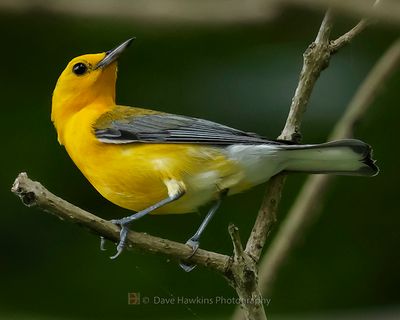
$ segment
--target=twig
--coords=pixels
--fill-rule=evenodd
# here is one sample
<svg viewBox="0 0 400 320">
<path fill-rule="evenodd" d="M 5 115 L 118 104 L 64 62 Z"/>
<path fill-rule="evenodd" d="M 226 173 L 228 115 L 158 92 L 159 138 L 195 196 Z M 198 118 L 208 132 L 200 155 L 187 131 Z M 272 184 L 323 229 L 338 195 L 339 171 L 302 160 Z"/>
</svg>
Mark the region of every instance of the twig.
<svg viewBox="0 0 400 320">
<path fill-rule="evenodd" d="M 333 176 L 323 175 L 309 177 L 298 196 L 270 247 L 263 259 L 260 265 L 259 272 L 259 284 L 264 294 L 270 294 L 273 282 L 281 265 L 289 255 L 296 243 L 297 238 L 304 235 L 308 226 L 318 217 L 320 210 L 315 210 L 322 206 L 329 184 L 333 180 Z M 336 125 L 328 140 L 338 139 L 351 137 L 355 127 L 361 119 L 368 111 L 383 85 L 400 66 L 400 40 L 397 40 L 386 52 L 371 71 L 359 89 L 350 103 L 345 113 Z"/>
<path fill-rule="evenodd" d="M 351 42 L 353 38 L 363 31 L 370 23 L 371 25 L 371 20 L 367 19 L 363 19 L 354 27 L 349 31 L 341 36 L 335 40 L 331 41 L 330 48 L 331 46 L 331 53 L 335 53 L 350 42 Z"/>
<path fill-rule="evenodd" d="M 24 204 L 28 206 L 35 206 L 62 219 L 79 225 L 87 228 L 91 231 L 108 239 L 115 242 L 119 242 L 119 227 L 112 223 L 71 204 L 48 191 L 43 185 L 28 178 L 27 173 L 20 173 L 16 179 L 12 188 L 12 192 L 19 196 Z M 200 249 L 189 259 L 186 258 L 191 256 L 192 250 L 187 245 L 141 233 L 130 231 L 127 240 L 127 245 L 147 252 L 164 255 L 179 260 L 183 260 L 191 264 L 195 264 L 203 266 L 221 273 L 225 273 L 229 269 L 230 261 L 230 257 L 220 254 Z"/>
<path fill-rule="evenodd" d="M 325 16 L 315 41 L 308 48 L 303 55 L 304 61 L 302 70 L 300 74 L 300 79 L 293 98 L 288 117 L 284 129 L 278 139 L 287 140 L 298 142 L 300 139 L 300 125 L 314 86 L 322 70 L 328 66 L 330 57 L 329 41 L 332 25 L 332 18 L 331 13 L 329 10 L 325 15 Z"/>
<path fill-rule="evenodd" d="M 256 262 L 258 262 L 266 240 L 277 220 L 277 211 L 283 188 L 285 181 L 285 175 L 281 174 L 270 179 L 267 186 L 261 206 L 258 213 L 256 221 L 253 227 L 249 238 L 246 245 L 246 251 L 252 258 Z"/>
<path fill-rule="evenodd" d="M 373 22 L 373 20 L 369 18 L 364 18 L 354 27 L 349 31 L 344 34 L 335 40 L 331 41 L 330 46 L 331 50 L 331 54 L 335 53 L 350 42 L 351 42 L 353 38 L 357 36 L 360 33 L 368 26 Z M 375 6 L 376 7 L 379 3 L 380 5 L 380 0 L 376 0 L 373 6 L 373 7 Z"/>
</svg>

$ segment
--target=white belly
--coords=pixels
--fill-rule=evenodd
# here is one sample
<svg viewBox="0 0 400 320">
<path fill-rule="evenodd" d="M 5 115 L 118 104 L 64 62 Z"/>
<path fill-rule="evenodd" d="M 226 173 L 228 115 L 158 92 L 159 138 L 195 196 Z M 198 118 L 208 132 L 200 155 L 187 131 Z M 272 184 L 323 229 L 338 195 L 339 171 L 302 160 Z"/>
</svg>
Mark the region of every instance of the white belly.
<svg viewBox="0 0 400 320">
<path fill-rule="evenodd" d="M 233 145 L 226 148 L 228 158 L 236 162 L 240 166 L 243 171 L 243 179 L 254 186 L 263 183 L 284 169 L 285 162 L 279 154 L 279 151 L 274 146 L 266 145 Z"/>
<path fill-rule="evenodd" d="M 229 194 L 234 194 L 250 188 L 268 180 L 274 175 L 280 172 L 283 168 L 284 163 L 277 153 L 276 148 L 264 145 L 235 145 L 226 147 L 224 151 L 226 158 L 230 160 L 235 165 L 235 169 L 227 175 L 218 170 L 206 170 L 195 175 L 185 178 L 185 183 L 188 189 L 188 195 L 191 199 L 190 202 L 199 206 L 217 198 L 219 193 L 224 190 L 229 189 Z"/>
</svg>

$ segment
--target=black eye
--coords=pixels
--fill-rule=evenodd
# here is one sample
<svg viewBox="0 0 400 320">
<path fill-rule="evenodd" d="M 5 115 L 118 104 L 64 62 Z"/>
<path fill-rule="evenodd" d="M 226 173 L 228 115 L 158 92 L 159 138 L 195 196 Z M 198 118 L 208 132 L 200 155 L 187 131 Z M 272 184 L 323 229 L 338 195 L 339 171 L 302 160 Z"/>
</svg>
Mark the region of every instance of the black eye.
<svg viewBox="0 0 400 320">
<path fill-rule="evenodd" d="M 76 63 L 73 67 L 73 72 L 77 75 L 83 75 L 87 70 L 87 66 L 83 63 Z"/>
</svg>

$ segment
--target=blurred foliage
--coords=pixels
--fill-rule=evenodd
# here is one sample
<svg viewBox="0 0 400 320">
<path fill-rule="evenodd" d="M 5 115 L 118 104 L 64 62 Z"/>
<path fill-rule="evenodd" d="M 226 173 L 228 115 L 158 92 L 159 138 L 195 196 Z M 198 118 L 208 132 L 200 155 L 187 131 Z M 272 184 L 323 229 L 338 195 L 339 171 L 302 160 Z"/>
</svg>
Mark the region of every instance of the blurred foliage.
<svg viewBox="0 0 400 320">
<path fill-rule="evenodd" d="M 63 223 L 34 209 L 25 208 L 8 190 L 18 172 L 27 171 L 31 178 L 39 180 L 54 193 L 105 218 L 125 216 L 127 212 L 109 203 L 96 193 L 75 167 L 63 148 L 59 146 L 50 119 L 51 95 L 57 78 L 69 60 L 79 54 L 105 51 L 133 35 L 138 38 L 121 60 L 117 96 L 120 104 L 144 106 L 209 119 L 272 137 L 277 136 L 283 126 L 302 62 L 302 53 L 316 34 L 321 17 L 298 11 L 289 11 L 269 23 L 228 26 L 194 26 L 172 23 L 164 25 L 123 20 L 62 16 L 33 11 L 19 14 L 0 12 L 0 25 L 2 30 L 1 77 L 3 155 L 0 160 L 2 219 L 0 226 L 1 259 L 0 264 L 0 317 L 12 319 L 71 318 L 124 319 L 130 317 L 141 319 L 165 318 L 206 319 L 227 319 L 233 310 L 234 305 L 164 305 L 144 304 L 133 306 L 127 304 L 127 292 L 140 292 L 142 296 L 236 297 L 220 276 L 200 268 L 189 274 L 182 272 L 176 264 L 162 257 L 126 252 L 116 262 L 108 259 L 115 247 L 109 243 L 107 253 L 98 250 L 99 239 L 74 225 Z M 324 312 L 345 309 L 374 309 L 399 305 L 400 263 L 398 252 L 400 245 L 397 183 L 399 178 L 397 136 L 399 72 L 389 82 L 358 130 L 357 137 L 372 144 L 382 172 L 374 179 L 338 177 L 332 187 L 321 217 L 298 244 L 297 248 L 280 272 L 267 310 L 270 315 Z M 371 67 L 398 34 L 398 30 L 374 27 L 364 33 L 351 45 L 336 55 L 316 86 L 304 123 L 304 142 L 322 142 Z M 230 221 L 238 225 L 243 239 L 247 239 L 265 187 L 260 186 L 250 192 L 227 199 L 207 231 L 202 244 L 204 248 L 228 254 L 232 251 L 226 228 Z M 201 214 L 150 216 L 135 223 L 131 228 L 179 241 L 187 240 L 201 221 Z M 306 175 L 294 175 L 289 179 L 280 210 L 282 220 Z M 339 20 L 334 34 L 344 31 L 355 21 Z"/>
</svg>

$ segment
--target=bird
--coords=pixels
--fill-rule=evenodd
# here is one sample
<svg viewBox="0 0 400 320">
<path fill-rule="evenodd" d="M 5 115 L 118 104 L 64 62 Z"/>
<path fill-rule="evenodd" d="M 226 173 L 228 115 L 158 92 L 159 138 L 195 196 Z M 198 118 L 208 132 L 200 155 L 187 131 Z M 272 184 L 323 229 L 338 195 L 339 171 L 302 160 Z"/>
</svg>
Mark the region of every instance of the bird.
<svg viewBox="0 0 400 320">
<path fill-rule="evenodd" d="M 295 144 L 288 141 L 271 140 L 259 135 L 207 120 L 142 108 L 116 104 L 116 87 L 118 59 L 135 38 L 130 38 L 111 50 L 99 53 L 82 55 L 72 59 L 58 78 L 52 97 L 51 119 L 55 127 L 59 143 L 64 146 L 71 159 L 95 189 L 104 197 L 116 205 L 135 212 L 128 216 L 110 221 L 120 227 L 120 237 L 113 260 L 120 255 L 125 246 L 130 223 L 149 214 L 175 214 L 195 212 L 202 206 L 211 204 L 209 211 L 193 236 L 186 242 L 194 254 L 199 246 L 201 236 L 225 197 L 239 193 L 265 182 L 278 173 L 285 172 L 328 173 L 342 175 L 375 176 L 379 170 L 372 158 L 372 148 L 364 142 L 353 138 L 317 144 Z M 181 267 L 186 271 L 192 270 L 195 266 L 181 262 Z"/>
</svg>

